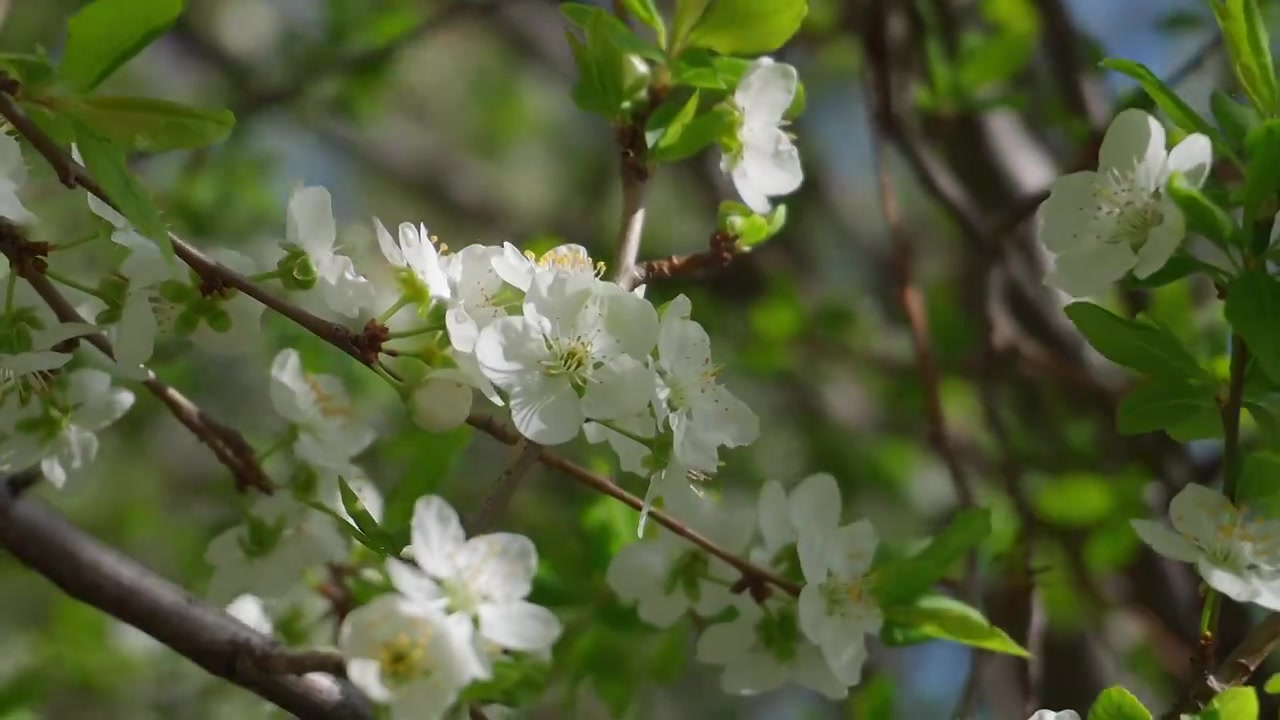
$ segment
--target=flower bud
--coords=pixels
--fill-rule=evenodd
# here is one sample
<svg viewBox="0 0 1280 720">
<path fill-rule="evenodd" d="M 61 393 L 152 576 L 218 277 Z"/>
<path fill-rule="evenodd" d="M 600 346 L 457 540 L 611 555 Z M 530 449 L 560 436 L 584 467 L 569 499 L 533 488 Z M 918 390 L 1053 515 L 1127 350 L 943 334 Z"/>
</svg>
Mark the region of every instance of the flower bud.
<svg viewBox="0 0 1280 720">
<path fill-rule="evenodd" d="M 277 269 L 280 273 L 279 278 L 287 290 L 305 291 L 314 287 L 317 280 L 317 272 L 313 261 L 305 251 L 295 246 L 287 246 L 286 254 L 277 263 Z"/>
<path fill-rule="evenodd" d="M 632 100 L 641 102 L 647 99 L 649 86 L 652 78 L 652 72 L 647 61 L 639 55 L 633 53 L 626 55 L 623 59 L 622 78 L 624 95 Z"/>
<path fill-rule="evenodd" d="M 430 432 L 443 432 L 459 426 L 467 419 L 471 409 L 473 398 L 473 392 L 471 387 L 449 377 L 444 373 L 437 373 L 427 378 L 425 382 L 414 391 L 410 399 L 413 423 Z"/>
</svg>

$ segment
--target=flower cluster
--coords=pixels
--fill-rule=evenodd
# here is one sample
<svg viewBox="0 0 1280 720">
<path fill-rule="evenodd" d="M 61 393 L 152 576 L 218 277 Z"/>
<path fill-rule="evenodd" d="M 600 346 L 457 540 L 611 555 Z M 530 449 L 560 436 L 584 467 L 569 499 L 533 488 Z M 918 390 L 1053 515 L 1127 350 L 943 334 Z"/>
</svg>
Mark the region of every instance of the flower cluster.
<svg viewBox="0 0 1280 720">
<path fill-rule="evenodd" d="M 758 601 L 729 591 L 740 576 L 728 564 L 660 527 L 653 535 L 627 545 L 613 559 L 605 579 L 622 599 L 635 603 L 640 619 L 658 627 L 668 627 L 690 612 L 711 621 L 697 642 L 697 657 L 704 662 L 725 667 L 720 684 L 727 693 L 750 695 L 770 691 L 789 681 L 805 685 L 832 699 L 842 698 L 859 682 L 867 655 L 865 637 L 880 632 L 882 613 L 869 591 L 873 577 L 871 567 L 878 540 L 866 519 L 840 526 L 841 498 L 836 480 L 826 473 L 807 477 L 788 494 L 776 480 L 764 485 L 754 513 L 709 498 L 674 494 L 665 505 L 668 513 L 731 553 L 749 552 L 758 563 L 784 574 L 801 575 L 805 582 L 798 599 L 774 593 Z"/>
</svg>

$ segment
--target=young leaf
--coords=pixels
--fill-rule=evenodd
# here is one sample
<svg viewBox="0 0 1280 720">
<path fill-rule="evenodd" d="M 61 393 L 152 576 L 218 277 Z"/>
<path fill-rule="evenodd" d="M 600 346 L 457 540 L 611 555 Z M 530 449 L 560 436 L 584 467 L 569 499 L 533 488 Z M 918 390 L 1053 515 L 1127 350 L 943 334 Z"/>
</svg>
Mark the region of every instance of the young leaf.
<svg viewBox="0 0 1280 720">
<path fill-rule="evenodd" d="M 688 46 L 708 48 L 724 55 L 754 55 L 774 51 L 788 41 L 799 29 L 808 9 L 807 0 L 712 0 L 687 35 Z"/>
<path fill-rule="evenodd" d="M 1216 90 L 1210 95 L 1210 110 L 1228 142 L 1239 151 L 1245 148 L 1245 139 L 1252 130 L 1261 122 L 1261 118 L 1255 109 L 1247 105 L 1236 102 L 1223 92 Z"/>
<path fill-rule="evenodd" d="M 168 231 L 158 209 L 150 198 L 147 192 L 137 181 L 128 169 L 124 152 L 121 148 L 86 127 L 82 123 L 74 122 L 77 146 L 84 161 L 85 167 L 139 233 L 153 240 L 164 253 L 172 253 L 172 248 L 168 240 Z"/>
<path fill-rule="evenodd" d="M 1259 704 L 1256 692 L 1253 687 L 1235 687 L 1227 690 L 1215 696 L 1198 716 L 1199 720 L 1257 720 L 1259 716 Z"/>
<path fill-rule="evenodd" d="M 202 109 L 164 100 L 137 97 L 85 96 L 81 97 L 49 99 L 47 104 L 74 118 L 99 135 L 119 145 L 127 151 L 154 152 L 203 147 L 219 142 L 227 137 L 235 123 L 234 115 L 227 109 Z"/>
<path fill-rule="evenodd" d="M 990 512 L 985 509 L 967 509 L 957 514 L 949 526 L 936 536 L 928 546 L 914 555 L 888 562 L 876 571 L 873 592 L 883 608 L 910 602 L 929 591 L 967 551 L 985 539 L 991 532 Z"/>
<path fill-rule="evenodd" d="M 1271 695 L 1280 694 L 1280 673 L 1276 673 L 1269 677 L 1264 685 L 1264 692 Z"/>
<path fill-rule="evenodd" d="M 1254 128 L 1246 137 L 1245 144 L 1247 155 L 1242 203 L 1246 228 L 1254 221 L 1272 219 L 1262 210 L 1280 189 L 1280 120 L 1268 120 Z"/>
<path fill-rule="evenodd" d="M 646 139 L 651 148 L 669 146 L 678 140 L 684 129 L 697 113 L 700 94 L 696 89 L 683 103 L 676 97 L 668 98 L 650 117 L 646 125 Z"/>
<path fill-rule="evenodd" d="M 1234 331 L 1244 339 L 1254 357 L 1272 381 L 1280 382 L 1280 336 L 1275 331 L 1275 319 L 1280 311 L 1280 286 L 1275 279 L 1264 272 L 1251 270 L 1243 273 L 1228 287 L 1225 308 L 1225 314 Z"/>
<path fill-rule="evenodd" d="M 659 47 L 666 49 L 666 28 L 661 16 L 653 0 L 624 0 L 624 7 L 637 19 L 654 30 Z"/>
<path fill-rule="evenodd" d="M 1136 80 L 1161 110 L 1178 126 L 1188 132 L 1199 132 L 1209 136 L 1220 150 L 1231 153 L 1230 146 L 1226 144 L 1218 131 L 1202 118 L 1171 89 L 1150 70 L 1142 64 L 1129 60 L 1110 58 L 1100 63 L 1103 67 L 1120 72 Z"/>
<path fill-rule="evenodd" d="M 1277 109 L 1277 83 L 1265 23 L 1256 0 L 1211 0 L 1211 6 L 1222 32 L 1235 74 L 1257 109 L 1265 116 L 1275 116 Z"/>
<path fill-rule="evenodd" d="M 1096 305 L 1086 302 L 1075 302 L 1065 307 L 1065 313 L 1099 353 L 1113 362 L 1154 377 L 1195 380 L 1211 379 L 1197 361 L 1182 345 L 1179 340 L 1164 330 L 1152 325 L 1124 319 Z"/>
<path fill-rule="evenodd" d="M 677 0 L 672 25 L 672 57 L 678 57 L 685 48 L 685 39 L 689 32 L 698 22 L 712 0 Z"/>
<path fill-rule="evenodd" d="M 688 122 L 675 139 L 669 141 L 664 137 L 652 151 L 651 156 L 654 160 L 665 162 L 674 162 L 692 156 L 718 140 L 728 126 L 729 118 L 723 113 L 714 110 L 699 115 Z"/>
<path fill-rule="evenodd" d="M 343 477 L 339 476 L 339 486 L 341 501 L 346 512 L 360 532 L 373 543 L 368 546 L 387 554 L 395 554 L 400 549 L 393 546 L 386 533 L 379 525 L 377 521 L 366 508 L 356 492 Z"/>
<path fill-rule="evenodd" d="M 1156 288 L 1164 286 L 1198 272 L 1204 272 L 1214 277 L 1221 275 L 1221 269 L 1185 253 L 1179 253 L 1170 258 L 1161 269 L 1144 278 L 1139 279 L 1130 274 L 1119 283 L 1124 288 L 1128 289 L 1139 288 Z"/>
<path fill-rule="evenodd" d="M 143 49 L 154 39 L 170 27 L 182 13 L 184 0 L 93 0 L 68 20 L 66 48 L 59 74 L 72 90 L 82 93 L 92 90 L 120 66 Z"/>
<path fill-rule="evenodd" d="M 1170 197 L 1183 212 L 1189 229 L 1202 235 L 1222 248 L 1230 247 L 1236 232 L 1235 224 L 1229 214 L 1196 188 L 1190 185 L 1180 173 L 1174 173 L 1168 182 L 1167 189 Z"/>
<path fill-rule="evenodd" d="M 958 600 L 939 595 L 927 595 L 908 605 L 895 606 L 886 609 L 884 615 L 889 644 L 893 644 L 893 639 L 898 629 L 906 632 L 898 638 L 909 637 L 916 642 L 926 639 L 937 639 L 948 640 L 981 649 L 1028 658 L 1030 654 L 1004 632 L 990 623 L 980 611 Z"/>
<path fill-rule="evenodd" d="M 1151 714 L 1134 695 L 1122 687 L 1116 686 L 1105 690 L 1099 695 L 1088 714 L 1087 720 L 1151 720 Z"/>
<path fill-rule="evenodd" d="M 1117 410 L 1117 429 L 1122 434 L 1131 435 L 1173 428 L 1207 410 L 1217 423 L 1217 410 L 1213 388 L 1177 380 L 1154 379 L 1137 387 L 1123 398 Z"/>
</svg>

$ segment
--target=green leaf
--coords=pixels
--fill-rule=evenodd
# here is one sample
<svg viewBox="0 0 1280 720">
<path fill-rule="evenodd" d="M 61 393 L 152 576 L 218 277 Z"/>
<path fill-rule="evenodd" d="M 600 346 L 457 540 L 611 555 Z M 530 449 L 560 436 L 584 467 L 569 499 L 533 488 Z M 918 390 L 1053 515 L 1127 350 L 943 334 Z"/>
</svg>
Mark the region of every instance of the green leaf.
<svg viewBox="0 0 1280 720">
<path fill-rule="evenodd" d="M 685 40 L 689 32 L 698 22 L 712 0 L 677 0 L 673 19 L 672 34 L 672 56 L 679 56 L 685 48 Z"/>
<path fill-rule="evenodd" d="M 651 153 L 652 159 L 663 162 L 674 162 L 692 156 L 717 141 L 729 126 L 729 119 L 724 113 L 714 110 L 693 118 L 682 129 L 678 136 L 670 142 L 660 142 Z"/>
<path fill-rule="evenodd" d="M 807 0 L 712 0 L 687 35 L 688 46 L 708 48 L 724 55 L 755 55 L 774 51 L 787 42 L 799 29 L 808 9 Z"/>
<path fill-rule="evenodd" d="M 1064 475 L 1052 478 L 1035 488 L 1031 496 L 1032 505 L 1040 518 L 1057 526 L 1079 528 L 1095 526 L 1106 520 L 1116 509 L 1118 498 L 1115 492 L 1114 478 L 1106 478 L 1096 475 L 1080 473 Z"/>
<path fill-rule="evenodd" d="M 1274 278 L 1261 271 L 1250 270 L 1239 275 L 1228 288 L 1224 314 L 1234 330 L 1245 340 L 1253 356 L 1272 381 L 1280 382 L 1280 333 L 1276 332 L 1275 320 L 1280 312 L 1280 286 Z"/>
<path fill-rule="evenodd" d="M 172 254 L 172 247 L 168 240 L 168 232 L 159 210 L 150 198 L 148 193 L 137 181 L 127 167 L 124 150 L 78 122 L 74 122 L 77 147 L 88 171 L 139 233 L 155 242 L 163 253 Z"/>
<path fill-rule="evenodd" d="M 1238 150 L 1244 149 L 1246 136 L 1261 122 L 1261 117 L 1255 109 L 1248 105 L 1236 102 L 1225 93 L 1216 90 L 1211 93 L 1210 100 L 1210 106 L 1211 112 L 1228 142 Z"/>
<path fill-rule="evenodd" d="M 966 509 L 957 514 L 949 526 L 936 536 L 928 546 L 914 555 L 888 562 L 876 571 L 873 592 L 881 606 L 885 608 L 911 602 L 927 592 L 948 573 L 954 564 L 969 550 L 985 539 L 991 532 L 990 512 L 985 509 Z"/>
<path fill-rule="evenodd" d="M 560 7 L 566 17 L 583 28 L 582 41 L 569 32 L 568 38 L 580 77 L 572 92 L 575 103 L 584 110 L 601 115 L 612 121 L 620 120 L 630 111 L 633 102 L 645 100 L 649 70 L 641 58 L 662 59 L 662 53 L 639 39 L 615 16 L 598 8 L 568 2 Z"/>
<path fill-rule="evenodd" d="M 1259 704 L 1255 689 L 1251 687 L 1235 687 L 1227 690 L 1215 696 L 1197 717 L 1201 720 L 1257 720 L 1259 713 Z"/>
<path fill-rule="evenodd" d="M 1101 63 L 1102 67 L 1120 72 L 1136 80 L 1143 89 L 1163 112 L 1179 127 L 1188 132 L 1200 132 L 1208 136 L 1221 151 L 1232 153 L 1230 146 L 1223 140 L 1219 132 L 1203 119 L 1170 88 L 1144 65 L 1130 60 L 1108 58 Z"/>
<path fill-rule="evenodd" d="M 1280 120 L 1268 120 L 1252 129 L 1245 138 L 1247 157 L 1242 202 L 1244 210 L 1245 227 L 1249 227 L 1253 221 L 1270 220 L 1274 212 L 1274 203 L 1270 203 L 1280 188 Z M 1271 213 L 1266 210 L 1270 204 Z"/>
<path fill-rule="evenodd" d="M 654 30 L 659 47 L 666 49 L 666 28 L 661 16 L 653 0 L 624 0 L 624 7 L 637 19 Z"/>
<path fill-rule="evenodd" d="M 913 604 L 896 606 L 886 609 L 884 616 L 886 628 L 901 628 L 922 639 L 934 639 L 949 640 L 980 649 L 1023 657 L 1029 657 L 1029 653 L 1000 629 L 994 626 L 976 609 L 958 600 L 939 595 L 928 595 L 917 599 Z"/>
<path fill-rule="evenodd" d="M 1212 0 L 1211 6 L 1222 32 L 1233 69 L 1243 88 L 1261 114 L 1274 117 L 1277 110 L 1277 83 L 1264 19 L 1255 0 Z"/>
<path fill-rule="evenodd" d="M 377 521 L 365 507 L 358 495 L 343 477 L 339 476 L 340 497 L 343 507 L 360 533 L 356 537 L 366 546 L 385 555 L 397 555 L 404 545 L 397 545 L 379 525 Z M 340 524 L 347 525 L 344 519 Z M 336 516 L 341 520 L 341 516 Z"/>
<path fill-rule="evenodd" d="M 696 90 L 683 102 L 674 97 L 669 98 L 653 112 L 646 125 L 646 139 L 650 148 L 668 147 L 678 140 L 684 129 L 696 115 L 700 98 L 700 92 Z"/>
<path fill-rule="evenodd" d="M 1238 504 L 1245 505 L 1269 518 L 1280 518 L 1280 453 L 1264 452 L 1251 453 L 1245 457 L 1237 482 L 1236 500 Z"/>
<path fill-rule="evenodd" d="M 434 491 L 458 463 L 473 437 L 473 429 L 469 426 L 464 425 L 445 433 L 420 436 L 411 464 L 413 470 L 404 476 L 388 493 L 385 503 L 383 527 L 401 546 L 408 544 L 410 527 L 414 504 L 421 497 Z"/>
<path fill-rule="evenodd" d="M 1178 379 L 1207 380 L 1211 378 L 1175 337 L 1164 330 L 1152 325 L 1122 318 L 1096 305 L 1086 302 L 1073 302 L 1064 309 L 1068 317 L 1085 336 L 1098 352 L 1113 362 L 1154 377 Z"/>
<path fill-rule="evenodd" d="M 0 53 L 0 68 L 21 82 L 24 95 L 29 96 L 33 91 L 49 84 L 56 78 L 56 69 L 47 57 L 43 49 L 39 49 L 37 53 L 32 54 L 22 53 Z"/>
<path fill-rule="evenodd" d="M 1141 288 L 1153 289 L 1164 286 L 1198 272 L 1204 272 L 1215 278 L 1222 274 L 1219 268 L 1185 253 L 1179 253 L 1170 258 L 1161 269 L 1144 278 L 1139 279 L 1130 274 L 1120 282 L 1121 287 L 1128 289 Z"/>
<path fill-rule="evenodd" d="M 92 90 L 120 66 L 139 52 L 174 23 L 183 11 L 183 0 L 95 0 L 81 9 L 68 20 L 66 48 L 59 74 L 72 90 L 82 93 Z"/>
<path fill-rule="evenodd" d="M 234 115 L 227 109 L 202 109 L 164 100 L 137 97 L 85 96 L 67 98 L 47 99 L 48 104 L 75 119 L 101 136 L 119 145 L 126 151 L 154 152 L 203 147 L 219 142 L 226 138 L 235 123 Z"/>
<path fill-rule="evenodd" d="M 1122 434 L 1129 435 L 1145 433 L 1174 427 L 1204 411 L 1209 411 L 1217 423 L 1217 408 L 1214 388 L 1178 380 L 1154 379 L 1136 387 L 1123 398 L 1117 410 L 1117 429 Z"/>
<path fill-rule="evenodd" d="M 1226 248 L 1232 243 L 1237 231 L 1235 224 L 1229 214 L 1196 188 L 1187 183 L 1181 173 L 1174 173 L 1169 179 L 1166 189 L 1174 203 L 1182 210 L 1187 222 L 1188 229 L 1202 235 L 1222 248 Z"/>
<path fill-rule="evenodd" d="M 1095 701 L 1087 716 L 1087 720 L 1151 720 L 1151 714 L 1134 695 L 1122 687 L 1116 686 L 1104 690 Z"/>
<path fill-rule="evenodd" d="M 1280 673 L 1270 675 L 1263 687 L 1265 693 L 1274 695 L 1276 694 L 1280 694 Z"/>
</svg>

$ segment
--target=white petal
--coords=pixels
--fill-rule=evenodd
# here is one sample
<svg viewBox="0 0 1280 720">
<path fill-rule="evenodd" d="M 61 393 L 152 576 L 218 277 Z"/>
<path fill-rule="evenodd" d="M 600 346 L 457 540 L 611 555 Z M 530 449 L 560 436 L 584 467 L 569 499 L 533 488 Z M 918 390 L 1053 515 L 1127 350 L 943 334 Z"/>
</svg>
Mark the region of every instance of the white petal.
<svg viewBox="0 0 1280 720">
<path fill-rule="evenodd" d="M 797 606 L 797 617 L 799 626 L 803 634 L 812 642 L 819 643 L 827 633 L 828 620 L 825 601 L 822 596 L 822 591 L 818 584 L 811 581 L 802 587 Z"/>
<path fill-rule="evenodd" d="M 567 379 L 562 377 L 552 378 L 539 375 L 531 379 L 529 384 L 510 388 L 508 400 L 513 422 L 520 433 L 532 441 L 544 445 L 554 445 L 564 443 L 576 437 L 585 419 L 580 401 Z"/>
<path fill-rule="evenodd" d="M 640 598 L 637 607 L 637 613 L 643 621 L 658 628 L 669 628 L 682 618 L 689 611 L 690 605 L 689 599 L 682 591 L 668 594 L 660 591 L 654 594 L 648 595 Z"/>
<path fill-rule="evenodd" d="M 116 327 L 115 344 L 115 354 L 117 362 L 130 368 L 147 363 L 153 354 L 158 327 L 150 300 L 145 293 L 130 292 L 125 302 L 120 320 Z"/>
<path fill-rule="evenodd" d="M 1181 210 L 1166 197 L 1162 202 L 1162 222 L 1150 231 L 1145 242 L 1139 250 L 1133 272 L 1138 279 L 1145 278 L 1163 267 L 1176 251 L 1186 235 L 1185 220 Z"/>
<path fill-rule="evenodd" d="M 856 579 L 865 574 L 870 567 L 878 544 L 878 540 L 872 525 L 868 520 L 860 520 L 839 528 L 827 544 L 827 562 L 833 573 L 845 580 Z"/>
<path fill-rule="evenodd" d="M 464 546 L 465 534 L 458 514 L 448 502 L 437 496 L 429 495 L 420 498 L 415 502 L 411 530 L 411 541 L 415 561 L 430 575 L 436 578 L 450 578 L 457 572 L 452 557 Z"/>
<path fill-rule="evenodd" d="M 1058 177 L 1051 186 L 1049 198 L 1039 207 L 1038 215 L 1040 222 L 1039 239 L 1052 253 L 1063 253 L 1077 249 L 1083 242 L 1093 244 L 1093 240 L 1087 233 L 1098 204 L 1097 193 L 1098 174 L 1091 171 L 1082 171 Z"/>
<path fill-rule="evenodd" d="M 492 268 L 507 283 L 523 291 L 527 291 L 532 281 L 534 270 L 532 263 L 511 242 L 504 242 L 501 253 L 493 256 L 491 260 Z"/>
<path fill-rule="evenodd" d="M 6 178 L 0 178 L 0 216 L 22 224 L 33 222 L 36 218 L 22 203 L 17 194 L 18 187 L 12 182 Z"/>
<path fill-rule="evenodd" d="M 1170 529 L 1162 523 L 1141 519 L 1133 519 L 1131 524 L 1135 531 L 1142 540 L 1160 555 L 1182 562 L 1195 562 L 1201 555 L 1200 551 L 1186 538 Z"/>
<path fill-rule="evenodd" d="M 744 621 L 740 618 L 730 622 L 712 624 L 702 631 L 696 645 L 696 659 L 704 663 L 725 665 L 739 658 L 754 644 L 755 640 L 752 624 Z"/>
<path fill-rule="evenodd" d="M 635 602 L 641 597 L 658 591 L 669 567 L 669 561 L 658 544 L 651 540 L 640 540 L 624 546 L 614 555 L 606 571 L 606 584 L 624 600 Z"/>
<path fill-rule="evenodd" d="M 736 186 L 741 193 L 745 182 L 754 192 L 771 197 L 786 195 L 798 189 L 804 180 L 799 152 L 787 134 L 779 128 L 768 127 L 749 130 L 744 129 L 742 154 L 734 168 L 733 175 Z"/>
<path fill-rule="evenodd" d="M 562 633 L 562 624 L 549 609 L 521 600 L 506 603 L 482 604 L 478 612 L 480 631 L 486 638 L 507 649 L 523 652 L 532 652 L 550 648 Z"/>
<path fill-rule="evenodd" d="M 786 494 L 779 482 L 771 480 L 765 483 L 761 489 L 757 504 L 758 521 L 767 551 L 771 554 L 775 553 L 785 545 L 795 540 L 796 531 L 791 519 Z"/>
<path fill-rule="evenodd" d="M 581 408 L 585 416 L 596 419 L 611 420 L 634 415 L 646 407 L 654 395 L 657 379 L 649 367 L 630 355 L 623 355 L 613 359 L 596 372 L 582 399 Z"/>
<path fill-rule="evenodd" d="M 848 688 L 835 676 L 823 657 L 818 647 L 805 643 L 800 646 L 790 668 L 790 677 L 797 683 L 815 690 L 830 700 L 841 700 L 848 696 Z"/>
<path fill-rule="evenodd" d="M 388 558 L 386 566 L 387 574 L 392 584 L 398 592 L 410 599 L 431 602 L 442 600 L 444 596 L 441 587 L 426 574 L 419 569 L 409 564 L 394 558 Z"/>
<path fill-rule="evenodd" d="M 482 596 L 498 601 L 512 601 L 522 599 L 528 595 L 537 566 L 537 552 L 532 542 L 525 536 L 509 533 L 493 533 L 475 537 L 466 542 L 458 552 L 456 560 L 460 570 L 473 590 Z"/>
<path fill-rule="evenodd" d="M 543 361 L 550 359 L 550 352 L 547 348 L 545 337 L 537 326 L 526 318 L 512 317 L 497 320 L 481 330 L 475 344 L 475 356 L 485 376 L 498 386 L 507 389 L 524 380 L 524 376 L 530 372 L 541 374 Z"/>
<path fill-rule="evenodd" d="M 1113 169 L 1128 172 L 1137 167 L 1150 168 L 1152 189 L 1166 158 L 1166 135 L 1163 127 L 1158 120 L 1142 110 L 1128 109 L 1118 114 L 1106 131 L 1099 152 L 1099 169 L 1104 171 Z"/>
<path fill-rule="evenodd" d="M 1136 256 L 1126 244 L 1107 243 L 1082 248 L 1057 255 L 1055 268 L 1046 279 L 1046 283 L 1076 297 L 1086 297 L 1099 295 L 1110 289 L 1111 285 L 1123 277 L 1136 264 Z"/>
<path fill-rule="evenodd" d="M 286 236 L 288 241 L 304 249 L 310 254 L 330 254 L 336 238 L 336 227 L 333 216 L 330 193 L 323 187 L 303 187 L 293 192 L 288 205 L 286 225 Z"/>
<path fill-rule="evenodd" d="M 348 679 L 358 688 L 368 695 L 372 701 L 386 703 L 394 697 L 394 693 L 381 681 L 381 667 L 378 660 L 366 658 L 352 658 L 347 661 L 347 671 Z"/>
<path fill-rule="evenodd" d="M 721 686 L 726 693 L 740 695 L 753 695 L 771 691 L 779 687 L 784 682 L 786 674 L 781 664 L 769 653 L 759 650 L 750 650 L 727 665 L 721 680 Z"/>
<path fill-rule="evenodd" d="M 379 219 L 374 218 L 375 230 L 378 241 L 379 247 L 387 261 L 392 265 L 398 267 L 405 267 L 407 262 L 402 251 L 396 241 Z"/>
<path fill-rule="evenodd" d="M 796 95 L 798 84 L 798 76 L 795 68 L 785 63 L 777 63 L 767 57 L 761 57 L 748 66 L 735 91 L 735 101 L 744 112 L 745 122 L 775 125 L 780 121 Z"/>
<path fill-rule="evenodd" d="M 1164 175 L 1166 178 L 1174 172 L 1181 172 L 1189 185 L 1197 188 L 1201 187 L 1208 176 L 1213 161 L 1212 144 L 1208 137 L 1200 133 L 1192 133 L 1186 137 L 1171 150 L 1167 159 Z"/>
<path fill-rule="evenodd" d="M 1192 483 L 1185 486 L 1170 502 L 1169 511 L 1171 523 L 1176 530 L 1203 546 L 1209 546 L 1215 542 L 1220 518 L 1231 515 L 1235 510 L 1230 501 L 1218 490 L 1199 484 Z"/>
<path fill-rule="evenodd" d="M 863 666 L 868 657 L 864 639 L 861 635 L 850 639 L 831 632 L 819 642 L 823 655 L 836 678 L 848 687 L 860 683 Z"/>
<path fill-rule="evenodd" d="M 817 473 L 802 480 L 792 491 L 787 502 L 790 520 L 794 527 L 807 527 L 834 530 L 838 524 L 843 507 L 839 487 L 834 477 L 828 473 Z"/>
</svg>

